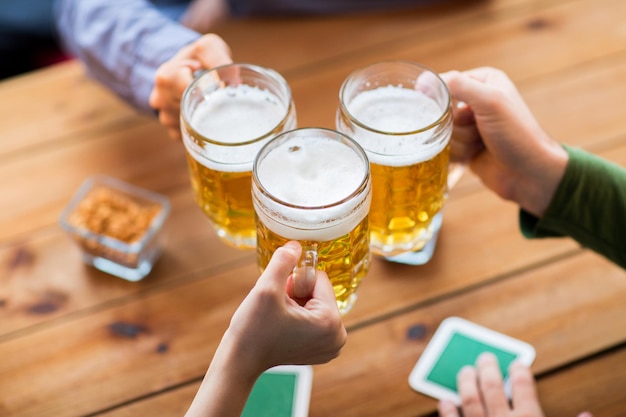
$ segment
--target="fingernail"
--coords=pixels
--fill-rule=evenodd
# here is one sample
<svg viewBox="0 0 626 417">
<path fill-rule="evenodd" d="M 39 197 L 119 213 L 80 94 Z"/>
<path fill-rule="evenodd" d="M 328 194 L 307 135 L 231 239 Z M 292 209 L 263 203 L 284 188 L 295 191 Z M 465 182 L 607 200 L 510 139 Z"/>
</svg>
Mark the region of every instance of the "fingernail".
<svg viewBox="0 0 626 417">
<path fill-rule="evenodd" d="M 465 365 L 459 370 L 458 375 L 461 376 L 468 375 L 466 374 L 473 373 L 475 370 L 475 368 L 470 365 Z"/>
<path fill-rule="evenodd" d="M 523 370 L 527 368 L 528 367 L 517 360 L 514 360 L 509 366 L 509 372 L 516 372 L 520 370 Z"/>
<path fill-rule="evenodd" d="M 478 357 L 476 363 L 479 364 L 489 364 L 494 362 L 498 362 L 497 358 L 493 353 L 489 352 L 482 352 Z"/>
<path fill-rule="evenodd" d="M 438 408 L 441 417 L 453 416 L 456 412 L 456 407 L 455 403 L 448 399 L 443 399 L 439 401 Z"/>
<path fill-rule="evenodd" d="M 298 254 L 300 250 L 300 246 L 299 242 L 295 241 L 289 241 L 283 245 L 283 248 L 289 251 L 295 255 L 299 255 Z"/>
<path fill-rule="evenodd" d="M 315 282 L 316 271 L 314 267 L 307 266 L 305 267 L 300 267 L 294 268 L 293 275 L 293 293 L 294 297 L 299 298 L 307 298 L 311 296 Z"/>
</svg>

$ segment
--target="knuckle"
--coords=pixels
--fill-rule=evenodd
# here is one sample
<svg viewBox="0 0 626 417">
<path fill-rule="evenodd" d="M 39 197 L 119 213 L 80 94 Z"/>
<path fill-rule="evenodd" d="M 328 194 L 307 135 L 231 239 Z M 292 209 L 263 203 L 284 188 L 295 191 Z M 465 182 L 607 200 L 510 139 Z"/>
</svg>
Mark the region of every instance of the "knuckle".
<svg viewBox="0 0 626 417">
<path fill-rule="evenodd" d="M 480 386 L 483 392 L 488 393 L 497 392 L 498 390 L 502 390 L 503 388 L 502 384 L 498 381 L 494 379 L 488 378 L 490 379 L 483 379 L 479 380 Z"/>
<path fill-rule="evenodd" d="M 471 409 L 475 409 L 479 407 L 482 407 L 482 403 L 477 393 L 473 393 L 471 394 L 466 394 L 461 396 L 461 405 L 464 410 Z"/>
<path fill-rule="evenodd" d="M 154 82 L 155 88 L 168 88 L 171 84 L 171 77 L 170 72 L 165 69 L 161 68 L 155 73 Z"/>
</svg>

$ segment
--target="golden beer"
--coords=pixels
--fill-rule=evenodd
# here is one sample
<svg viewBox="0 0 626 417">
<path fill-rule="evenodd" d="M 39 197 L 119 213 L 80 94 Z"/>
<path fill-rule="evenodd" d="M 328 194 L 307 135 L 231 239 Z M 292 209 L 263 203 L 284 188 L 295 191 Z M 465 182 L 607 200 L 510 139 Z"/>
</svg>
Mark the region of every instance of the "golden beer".
<svg viewBox="0 0 626 417">
<path fill-rule="evenodd" d="M 303 248 L 316 248 L 318 255 L 317 268 L 326 272 L 333 287 L 339 310 L 344 314 L 348 312 L 356 300 L 355 294 L 359 285 L 368 272 L 370 259 L 368 223 L 366 216 L 357 226 L 348 233 L 337 237 L 333 240 L 323 241 L 304 240 L 300 241 Z M 258 240 L 257 259 L 262 271 L 267 265 L 272 255 L 277 248 L 294 239 L 284 237 L 273 232 L 260 220 L 257 225 L 257 236 Z"/>
<path fill-rule="evenodd" d="M 446 189 L 449 154 L 449 145 L 445 149 L 430 160 L 411 165 L 395 167 L 371 163 L 372 186 L 374 191 L 370 212 L 370 225 L 371 239 L 375 248 L 385 255 L 394 255 L 399 253 L 421 249 L 432 236 L 431 221 L 442 209 L 446 196 Z"/>
<path fill-rule="evenodd" d="M 232 242 L 237 246 L 254 247 L 256 242 L 254 212 L 250 193 L 251 183 L 251 171 L 237 172 L 225 172 L 216 170 L 203 166 L 188 154 L 187 158 L 191 177 L 191 182 L 197 204 L 199 205 L 215 227 L 217 234 L 228 242 Z"/>
<path fill-rule="evenodd" d="M 288 85 L 280 75 L 271 70 L 245 64 L 231 64 L 208 71 L 196 78 L 184 92 L 181 110 L 181 128 L 195 200 L 208 217 L 217 234 L 224 242 L 239 248 L 254 248 L 256 244 L 256 231 L 251 194 L 251 172 L 255 155 L 264 144 L 279 133 L 294 128 L 296 124 L 295 111 Z"/>
<path fill-rule="evenodd" d="M 371 192 L 368 160 L 363 150 L 351 139 L 334 131 L 326 129 L 306 128 L 287 132 L 270 141 L 260 152 L 255 162 L 253 173 L 253 199 L 257 223 L 257 259 L 261 272 L 266 266 L 275 250 L 290 240 L 298 240 L 305 250 L 315 250 L 317 254 L 317 268 L 326 272 L 333 286 L 340 312 L 344 314 L 350 310 L 356 299 L 356 292 L 361 281 L 368 272 L 370 262 L 368 213 L 371 199 Z"/>
<path fill-rule="evenodd" d="M 443 81 L 435 74 L 417 64 L 399 61 L 392 61 L 373 65 L 350 75 L 342 85 L 337 121 L 338 130 L 350 135 L 365 149 L 371 164 L 373 197 L 369 216 L 372 252 L 388 257 L 421 250 L 433 237 L 433 218 L 440 214 L 446 198 L 450 149 L 449 144 L 452 128 L 452 115 L 449 95 Z"/>
</svg>

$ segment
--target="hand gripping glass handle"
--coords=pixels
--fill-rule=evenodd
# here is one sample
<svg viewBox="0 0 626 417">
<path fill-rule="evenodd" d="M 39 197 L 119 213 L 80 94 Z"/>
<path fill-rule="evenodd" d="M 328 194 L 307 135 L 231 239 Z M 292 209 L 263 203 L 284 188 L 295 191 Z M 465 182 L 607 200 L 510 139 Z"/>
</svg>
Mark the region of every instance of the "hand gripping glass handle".
<svg viewBox="0 0 626 417">
<path fill-rule="evenodd" d="M 298 266 L 294 268 L 292 275 L 293 275 L 293 294 L 294 298 L 307 298 L 311 296 L 314 285 L 318 258 L 317 245 L 315 242 L 314 244 L 305 246 L 303 248 L 302 256 Z"/>
</svg>

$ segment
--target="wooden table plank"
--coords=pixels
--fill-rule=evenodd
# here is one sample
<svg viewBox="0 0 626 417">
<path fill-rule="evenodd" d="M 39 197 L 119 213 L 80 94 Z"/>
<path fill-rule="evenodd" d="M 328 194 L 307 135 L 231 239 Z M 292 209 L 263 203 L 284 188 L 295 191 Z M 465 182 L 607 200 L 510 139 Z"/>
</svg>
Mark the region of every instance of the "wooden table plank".
<svg viewBox="0 0 626 417">
<path fill-rule="evenodd" d="M 292 87 L 301 126 L 312 125 L 334 126 L 335 114 L 341 82 L 354 69 L 379 61 L 390 59 L 405 59 L 420 62 L 438 71 L 459 70 L 488 65 L 504 69 L 519 86 L 523 94 L 532 92 L 528 103 L 541 120 L 550 120 L 550 132 L 558 135 L 557 127 L 570 129 L 560 137 L 568 143 L 583 143 L 590 138 L 579 138 L 576 128 L 585 123 L 585 132 L 591 130 L 590 126 L 614 129 L 624 123 L 608 124 L 595 123 L 593 119 L 619 117 L 624 114 L 623 100 L 612 100 L 621 93 L 612 94 L 613 88 L 623 92 L 624 56 L 626 52 L 626 30 L 622 30 L 622 17 L 626 12 L 626 3 L 615 3 L 615 8 L 624 10 L 611 17 L 592 0 L 585 0 L 566 4 L 543 12 L 533 12 L 504 21 L 496 20 L 477 23 L 470 27 L 444 32 L 437 40 L 415 38 L 395 47 L 355 56 L 313 73 L 286 75 Z M 591 103 L 601 94 L 607 94 L 610 104 L 601 106 L 603 111 L 592 114 L 586 113 L 586 118 L 575 118 L 568 124 L 562 124 L 561 112 L 579 111 L 589 96 Z M 550 22 L 560 22 L 529 32 L 525 25 L 537 19 L 544 19 Z M 549 91 L 549 99 L 544 95 L 535 103 L 534 96 L 545 90 Z M 518 51 L 533 51 L 531 57 Z M 554 49 L 541 47 L 546 44 L 554 45 Z M 595 67 L 588 64 L 595 60 L 599 61 Z M 587 25 L 588 18 L 596 23 Z M 609 28 L 602 31 L 598 26 Z M 612 108 L 613 102 L 618 108 Z"/>
<path fill-rule="evenodd" d="M 170 142 L 156 120 L 140 116 L 86 76 L 78 63 L 70 62 L 0 84 L 0 114 L 4 114 L 0 142 L 0 193 L 4 204 L 0 216 L 0 357 L 12 359 L 0 362 L 0 416 L 75 416 L 101 412 L 108 417 L 139 415 L 183 415 L 233 312 L 257 276 L 254 253 L 233 250 L 220 243 L 192 199 L 182 145 Z M 588 407 L 599 417 L 620 415 L 625 406 L 623 361 L 626 330 L 625 312 L 626 272 L 568 239 L 525 241 L 517 229 L 517 207 L 498 199 L 469 174 L 451 193 L 435 258 L 425 267 L 406 267 L 375 259 L 370 274 L 363 283 L 355 309 L 344 319 L 350 330 L 349 343 L 338 360 L 316 368 L 310 416 L 344 415 L 401 416 L 433 415 L 435 401 L 409 390 L 406 377 L 438 324 L 445 316 L 458 315 L 531 342 L 539 352 L 533 370 L 540 374 L 540 391 L 548 415 L 569 415 Z M 260 19 L 228 23 L 218 29 L 233 48 L 236 58 L 281 70 L 292 86 L 301 125 L 333 126 L 339 84 L 351 70 L 378 60 L 399 58 L 420 61 L 438 70 L 493 65 L 508 70 L 547 132 L 563 142 L 591 150 L 626 166 L 626 103 L 621 99 L 626 93 L 626 4 L 618 0 L 490 0 L 447 4 L 401 12 L 308 18 Z M 174 206 L 166 252 L 151 275 L 141 283 L 128 283 L 81 265 L 78 251 L 57 226 L 58 215 L 84 177 L 100 171 L 168 195 Z"/>
<path fill-rule="evenodd" d="M 453 37 L 459 42 L 463 33 L 469 33 L 496 20 L 505 20 L 513 16 L 525 13 L 527 9 L 538 10 L 560 4 L 570 3 L 574 0 L 554 0 L 537 2 L 524 0 L 459 0 L 438 2 L 395 11 L 325 16 L 259 18 L 223 22 L 215 27 L 215 32 L 224 38 L 231 47 L 236 60 L 256 63 L 274 68 L 289 75 L 300 73 L 310 74 L 335 65 L 339 61 L 346 62 L 361 57 L 416 45 Z M 297 34 L 297 42 L 286 41 L 294 39 Z"/>
<path fill-rule="evenodd" d="M 0 300 L 6 300 L 4 308 L 0 309 L 0 335 L 85 309 L 161 285 L 199 274 L 209 275 L 217 267 L 237 262 L 250 266 L 254 272 L 254 252 L 243 252 L 227 247 L 217 239 L 203 215 L 192 200 L 189 190 L 184 190 L 172 201 L 174 206 L 170 228 L 170 243 L 152 275 L 138 284 L 119 281 L 82 265 L 77 250 L 59 228 L 49 229 L 42 236 L 14 245 L 0 247 L 0 264 L 5 273 L 0 275 Z M 397 265 L 374 259 L 371 270 L 360 288 L 358 301 L 346 320 L 349 325 L 355 324 L 426 302 L 449 293 L 504 277 L 547 262 L 558 261 L 559 257 L 577 250 L 577 245 L 568 239 L 525 240 L 518 231 L 516 205 L 502 201 L 490 191 L 481 189 L 477 192 L 449 201 L 436 253 L 431 262 L 423 267 Z M 626 144 L 617 148 L 610 148 L 600 155 L 622 164 L 626 164 Z M 55 307 L 33 315 L 36 306 L 49 305 L 52 294 Z M 481 245 L 476 245 L 476 239 L 482 239 Z"/>
<path fill-rule="evenodd" d="M 441 320 L 454 314 L 532 343 L 538 352 L 533 371 L 541 373 L 626 341 L 626 321 L 613 319 L 626 315 L 626 273 L 607 261 L 590 253 L 581 256 L 572 256 L 555 265 L 549 265 L 373 324 L 350 331 L 348 342 L 339 358 L 328 364 L 315 367 L 310 416 L 421 416 L 434 412 L 435 401 L 412 391 L 408 385 L 408 375 Z M 80 415 L 85 402 L 105 408 L 191 380 L 191 387 L 172 392 L 167 401 L 171 410 L 180 410 L 186 406 L 207 366 L 213 349 L 236 303 L 235 295 L 213 280 L 196 282 L 177 289 L 167 297 L 162 293 L 154 293 L 121 307 L 98 313 L 88 320 L 78 320 L 65 324 L 71 328 L 52 328 L 47 331 L 65 335 L 63 342 L 45 349 L 34 349 L 40 339 L 54 338 L 44 332 L 0 345 L 0 356 L 24 349 L 31 349 L 29 363 L 1 364 L 0 372 L 14 375 L 10 384 L 0 382 L 0 389 L 9 394 L 5 406 L 7 411 L 20 410 L 20 415 Z M 149 330 L 133 339 L 120 340 L 106 334 L 106 325 L 121 319 L 145 325 Z M 52 386 L 46 383 L 33 385 L 33 375 L 43 370 L 60 371 L 70 364 L 75 368 L 71 378 L 67 377 Z M 130 406 L 137 415 L 176 415 L 160 413 L 162 401 L 158 396 Z M 20 390 L 27 385 L 40 392 L 41 404 L 28 404 L 27 394 Z M 223 277 L 238 287 L 245 280 L 240 270 Z M 160 355 L 155 353 L 160 343 L 168 343 L 167 351 Z M 108 416 L 128 415 L 128 410 L 122 407 Z M 193 311 L 194 323 L 186 320 Z M 82 378 L 89 378 L 89 384 L 80 383 Z M 127 373 L 134 374 L 132 380 L 123 376 Z M 97 354 L 98 361 L 88 357 Z M 157 312 L 161 308 L 172 311 Z"/>
<path fill-rule="evenodd" d="M 161 178 L 166 177 L 168 186 L 189 187 L 182 146 L 165 138 L 165 134 L 155 121 L 141 121 L 97 135 L 93 140 L 76 142 L 50 152 L 26 154 L 0 165 L 0 194 L 12 202 L 0 215 L 0 242 L 22 232 L 53 224 L 59 213 L 79 184 L 79 179 L 97 172 L 104 172 L 137 182 L 141 186 L 160 183 Z M 570 72 L 559 78 L 550 78 L 550 83 L 533 86 L 526 94 L 531 108 L 550 133 L 569 144 L 587 147 L 596 142 L 614 138 L 624 133 L 626 126 L 621 122 L 626 106 L 622 98 L 626 92 L 626 54 L 616 62 L 611 59 L 610 66 L 589 66 Z M 300 100 L 299 114 L 313 114 L 316 109 L 327 109 L 327 119 L 332 117 L 337 99 L 326 94 L 317 96 L 311 89 L 333 90 L 328 85 L 337 83 L 337 77 L 320 76 L 306 82 L 296 82 L 293 86 L 295 94 L 319 98 L 315 100 Z M 581 111 L 583 103 L 591 103 L 592 108 L 601 108 L 602 111 L 585 112 L 585 117 L 576 117 Z M 576 98 L 572 98 L 572 91 L 576 91 Z M 45 175 L 53 171 L 56 175 Z"/>
<path fill-rule="evenodd" d="M 163 254 L 148 277 L 139 282 L 129 282 L 109 275 L 83 264 L 78 247 L 61 231 L 59 226 L 53 226 L 41 231 L 28 241 L 0 248 L 0 263 L 2 267 L 0 275 L 0 341 L 12 337 L 11 333 L 30 328 L 48 321 L 56 321 L 73 316 L 87 314 L 94 309 L 148 291 L 152 288 L 178 284 L 217 272 L 225 268 L 231 268 L 240 264 L 254 264 L 256 260 L 254 251 L 243 251 L 235 250 L 221 243 L 201 211 L 192 200 L 191 193 L 187 190 L 171 197 L 172 212 L 166 227 L 167 239 Z"/>
<path fill-rule="evenodd" d="M 626 408 L 626 366 L 626 348 L 623 344 L 620 348 L 584 361 L 557 373 L 547 375 L 538 381 L 538 391 L 546 416 L 575 416 L 583 410 L 590 411 L 596 417 L 622 417 Z"/>
<path fill-rule="evenodd" d="M 623 365 L 626 360 L 626 347 L 621 348 L 597 355 L 569 366 L 557 373 L 549 373 L 537 377 L 538 394 L 546 416 L 575 416 L 585 410 L 591 411 L 595 417 L 622 417 L 626 404 L 626 390 L 622 389 L 626 381 L 626 369 Z M 123 406 L 100 415 L 104 417 L 133 417 L 139 415 L 150 415 L 157 412 L 163 417 L 183 415 L 199 387 L 199 383 L 191 383 L 179 388 Z"/>
<path fill-rule="evenodd" d="M 334 100 L 341 80 L 353 69 L 377 60 L 398 58 L 417 60 L 442 71 L 488 64 L 505 68 L 517 82 L 539 74 L 547 74 L 624 50 L 625 32 L 620 29 L 623 3 L 615 0 L 606 7 L 598 7 L 594 1 L 550 1 L 526 8 L 524 0 L 497 0 L 457 4 L 389 13 L 382 18 L 379 14 L 370 14 L 301 19 L 272 19 L 228 22 L 215 29 L 231 44 L 235 59 L 272 67 L 284 73 L 290 82 L 307 82 L 311 76 L 343 64 L 331 91 Z M 110 123 L 123 123 L 137 113 L 84 76 L 79 63 L 69 62 L 49 70 L 24 76 L 12 83 L 0 83 L 0 109 L 2 114 L 31 113 L 38 123 L 24 123 L 19 119 L 7 117 L 3 122 L 4 135 L 0 144 L 0 156 L 22 149 L 32 149 L 64 139 L 49 135 L 62 127 L 75 137 Z M 334 118 L 334 103 L 327 107 L 330 116 L 315 117 L 316 112 L 304 112 L 301 120 L 304 125 L 332 125 Z M 47 94 L 56 100 L 32 101 L 37 94 Z M 301 35 L 297 42 L 284 42 L 294 31 Z M 279 49 L 258 48 L 258 45 L 284 45 Z M 518 51 L 534 51 L 532 60 Z M 337 42 L 336 39 L 351 39 L 351 42 Z M 553 45 L 550 49 L 540 47 L 547 43 Z"/>
<path fill-rule="evenodd" d="M 78 141 L 69 146 L 20 156 L 6 161 L 0 165 L 0 194 L 12 204 L 5 205 L 0 213 L 0 242 L 10 239 L 23 238 L 23 234 L 56 223 L 60 214 L 84 179 L 91 175 L 104 173 L 157 192 L 166 192 L 173 187 L 190 187 L 183 148 L 181 144 L 168 140 L 159 125 L 152 121 L 133 120 L 127 125 L 115 127 L 92 136 L 90 140 Z"/>
<path fill-rule="evenodd" d="M 137 112 L 123 104 L 102 86 L 88 79 L 84 74 L 83 66 L 77 61 L 69 61 L 1 82 L 0 83 L 0 114 L 2 118 L 0 145 L 0 161 L 5 161 L 7 155 L 12 155 L 18 152 L 32 152 L 53 144 L 58 144 L 70 136 L 76 136 L 85 141 L 91 137 L 86 132 L 126 123 L 137 117 Z"/>
<path fill-rule="evenodd" d="M 626 342 L 626 320 L 614 320 L 625 315 L 623 299 L 626 295 L 626 273 L 615 266 L 592 254 L 572 258 L 454 297 L 349 333 L 349 340 L 340 357 L 330 364 L 316 368 L 310 416 L 388 416 L 392 417 L 424 415 L 434 412 L 435 401 L 412 391 L 408 385 L 408 375 L 439 323 L 446 317 L 459 316 L 531 343 L 537 349 L 537 359 L 533 368 L 536 373 L 562 365 L 613 345 Z M 423 329 L 423 336 L 416 340 L 411 339 L 409 329 Z"/>
</svg>

